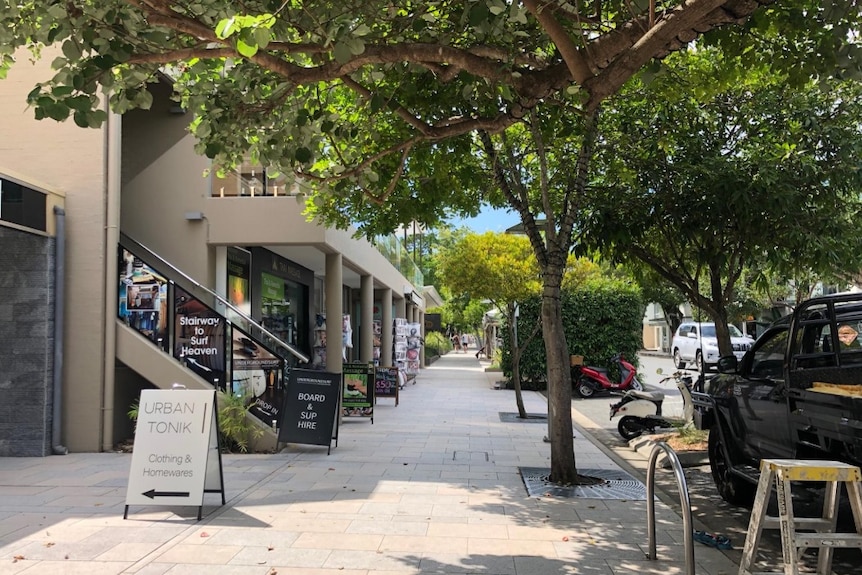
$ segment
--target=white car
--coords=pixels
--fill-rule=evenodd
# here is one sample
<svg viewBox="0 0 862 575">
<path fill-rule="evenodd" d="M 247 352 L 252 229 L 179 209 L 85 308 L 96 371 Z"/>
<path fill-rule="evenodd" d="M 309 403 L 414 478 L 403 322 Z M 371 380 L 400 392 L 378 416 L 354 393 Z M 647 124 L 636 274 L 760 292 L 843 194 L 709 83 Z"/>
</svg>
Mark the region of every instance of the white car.
<svg viewBox="0 0 862 575">
<path fill-rule="evenodd" d="M 698 370 L 707 370 L 718 363 L 720 357 L 714 323 L 704 322 L 684 322 L 679 327 L 674 335 L 671 348 L 676 369 L 683 369 L 688 364 L 695 364 Z M 745 335 L 735 326 L 729 323 L 728 327 L 730 334 L 733 353 L 739 361 L 755 340 Z"/>
</svg>

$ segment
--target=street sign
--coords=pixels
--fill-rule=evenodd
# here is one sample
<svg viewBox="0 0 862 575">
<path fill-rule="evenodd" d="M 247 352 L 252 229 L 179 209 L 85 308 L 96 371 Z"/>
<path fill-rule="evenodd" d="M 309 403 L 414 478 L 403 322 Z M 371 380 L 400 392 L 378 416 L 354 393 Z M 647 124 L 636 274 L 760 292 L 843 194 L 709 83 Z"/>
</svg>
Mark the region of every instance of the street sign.
<svg viewBox="0 0 862 575">
<path fill-rule="evenodd" d="M 140 397 L 133 450 L 126 499 L 125 520 L 129 505 L 198 506 L 198 519 L 201 518 L 204 492 L 222 493 L 222 504 L 225 504 L 221 459 L 217 430 L 216 392 L 204 390 L 143 390 Z"/>
</svg>

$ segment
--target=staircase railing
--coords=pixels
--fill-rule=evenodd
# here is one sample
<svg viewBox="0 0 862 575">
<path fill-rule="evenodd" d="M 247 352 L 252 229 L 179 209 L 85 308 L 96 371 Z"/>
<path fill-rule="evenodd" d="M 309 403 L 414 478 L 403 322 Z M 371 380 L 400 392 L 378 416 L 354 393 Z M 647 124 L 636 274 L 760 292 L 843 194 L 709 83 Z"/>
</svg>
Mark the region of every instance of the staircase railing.
<svg viewBox="0 0 862 575">
<path fill-rule="evenodd" d="M 217 310 L 222 309 L 232 312 L 230 316 L 224 312 L 220 315 L 254 335 L 266 343 L 278 348 L 302 363 L 308 363 L 310 358 L 294 346 L 282 340 L 259 323 L 239 309 L 213 290 L 195 280 L 178 268 L 149 248 L 121 232 L 120 237 L 121 246 L 127 249 L 152 267 L 165 274 L 167 279 L 174 282 L 204 301 Z M 211 302 L 207 302 L 201 295 L 207 298 L 211 298 Z"/>
<path fill-rule="evenodd" d="M 290 371 L 297 363 L 308 364 L 311 358 L 294 346 L 282 340 L 268 329 L 211 289 L 195 280 L 149 248 L 121 233 L 118 257 L 120 261 L 118 318 L 219 390 L 245 398 L 250 413 L 274 429 L 282 406 Z"/>
</svg>

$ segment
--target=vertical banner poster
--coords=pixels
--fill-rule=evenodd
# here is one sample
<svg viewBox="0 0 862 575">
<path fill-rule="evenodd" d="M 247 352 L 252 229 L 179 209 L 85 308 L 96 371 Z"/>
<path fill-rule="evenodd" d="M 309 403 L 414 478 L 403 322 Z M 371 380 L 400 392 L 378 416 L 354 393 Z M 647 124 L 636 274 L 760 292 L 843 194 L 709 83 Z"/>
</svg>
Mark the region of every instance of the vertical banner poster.
<svg viewBox="0 0 862 575">
<path fill-rule="evenodd" d="M 370 417 L 373 424 L 374 382 L 374 366 L 366 363 L 345 363 L 342 368 L 343 378 L 342 403 L 342 416 L 355 416 Z"/>
<path fill-rule="evenodd" d="M 175 335 L 174 356 L 183 363 L 218 389 L 225 389 L 226 382 L 225 373 L 225 319 L 219 314 L 178 286 L 175 286 Z"/>
<path fill-rule="evenodd" d="M 394 397 L 396 407 L 399 402 L 399 376 L 397 367 L 383 366 L 375 368 L 374 383 L 374 390 L 375 404 L 378 397 Z"/>
<path fill-rule="evenodd" d="M 422 342 L 421 336 L 420 323 L 407 323 L 407 330 L 406 370 L 409 375 L 417 376 L 420 370 L 420 354 Z"/>
<path fill-rule="evenodd" d="M 231 246 L 227 247 L 227 266 L 228 298 L 228 302 L 238 309 L 247 316 L 251 316 L 250 279 L 251 253 L 246 250 Z"/>
<path fill-rule="evenodd" d="M 153 342 L 163 350 L 168 352 L 167 280 L 126 250 L 120 250 L 118 318 Z"/>
<path fill-rule="evenodd" d="M 231 375 L 232 383 L 230 393 L 249 399 L 251 413 L 269 425 L 276 426 L 280 418 L 280 411 L 284 402 L 283 368 L 284 361 L 248 334 L 234 326 L 232 332 Z"/>
<path fill-rule="evenodd" d="M 342 377 L 341 374 L 315 370 L 293 369 L 291 371 L 280 422 L 278 437 L 279 442 L 331 446 L 331 442 L 335 435 Z"/>
<path fill-rule="evenodd" d="M 129 505 L 169 505 L 202 506 L 204 491 L 223 491 L 221 465 L 215 430 L 215 392 L 206 390 L 167 390 L 149 389 L 141 391 L 133 452 L 126 496 L 126 513 Z"/>
</svg>

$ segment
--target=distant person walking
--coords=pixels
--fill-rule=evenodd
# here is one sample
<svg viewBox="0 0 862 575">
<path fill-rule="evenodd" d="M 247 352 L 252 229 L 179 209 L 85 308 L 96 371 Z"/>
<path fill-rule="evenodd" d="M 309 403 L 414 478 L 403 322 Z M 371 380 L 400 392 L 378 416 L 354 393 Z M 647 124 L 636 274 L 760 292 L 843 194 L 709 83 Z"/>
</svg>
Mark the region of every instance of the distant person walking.
<svg viewBox="0 0 862 575">
<path fill-rule="evenodd" d="M 461 351 L 461 342 L 460 337 L 457 333 L 452 336 L 451 340 L 453 344 L 453 349 L 456 353 Z"/>
<path fill-rule="evenodd" d="M 461 344 L 463 351 L 463 353 L 467 353 L 467 351 L 469 344 L 469 336 L 466 334 L 462 334 L 461 337 Z"/>
</svg>

